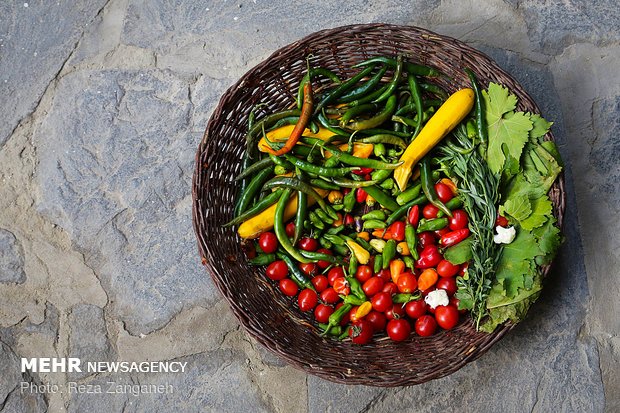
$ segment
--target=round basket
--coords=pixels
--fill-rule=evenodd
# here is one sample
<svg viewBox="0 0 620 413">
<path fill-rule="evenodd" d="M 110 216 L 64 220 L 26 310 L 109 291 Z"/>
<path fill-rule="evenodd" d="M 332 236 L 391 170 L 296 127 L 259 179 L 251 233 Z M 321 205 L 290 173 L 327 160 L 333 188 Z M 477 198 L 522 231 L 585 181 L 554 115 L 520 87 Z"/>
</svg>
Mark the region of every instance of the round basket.
<svg viewBox="0 0 620 413">
<path fill-rule="evenodd" d="M 312 65 L 325 67 L 342 76 L 351 76 L 351 65 L 377 55 L 393 56 L 404 54 L 409 60 L 437 68 L 447 75 L 433 80 L 449 92 L 470 85 L 463 68 L 468 67 L 474 70 L 483 88 L 491 81 L 506 85 L 519 99 L 519 110 L 540 112 L 536 105 L 519 84 L 485 55 L 457 40 L 414 27 L 379 24 L 346 26 L 318 32 L 280 49 L 247 73 L 225 93 L 210 119 L 196 155 L 196 166 L 193 182 L 193 220 L 202 262 L 242 325 L 259 342 L 295 366 L 320 377 L 337 382 L 378 386 L 394 386 L 418 384 L 450 374 L 481 355 L 514 327 L 509 323 L 498 328 L 491 334 L 476 331 L 470 319 L 463 321 L 455 328 L 427 338 L 414 336 L 405 342 L 397 343 L 387 339 L 376 340 L 373 344 L 361 346 L 320 337 L 309 316 L 301 313 L 292 299 L 284 296 L 264 275 L 262 270 L 248 264 L 235 231 L 220 226 L 231 219 L 237 188 L 233 179 L 240 171 L 250 110 L 258 103 L 268 103 L 265 113 L 290 107 L 294 100 L 299 83 L 306 70 L 306 59 L 310 54 Z M 559 177 L 550 192 L 556 216 L 561 226 L 565 202 L 563 176 Z M 551 132 L 545 138 L 553 139 Z"/>
</svg>

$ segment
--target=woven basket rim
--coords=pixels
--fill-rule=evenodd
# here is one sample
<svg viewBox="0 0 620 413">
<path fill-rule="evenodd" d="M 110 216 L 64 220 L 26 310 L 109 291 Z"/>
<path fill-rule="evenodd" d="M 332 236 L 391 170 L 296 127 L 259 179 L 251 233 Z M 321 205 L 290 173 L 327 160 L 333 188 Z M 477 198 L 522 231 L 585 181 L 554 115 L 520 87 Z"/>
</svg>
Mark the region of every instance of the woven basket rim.
<svg viewBox="0 0 620 413">
<path fill-rule="evenodd" d="M 392 375 L 380 380 L 373 376 L 353 376 L 347 375 L 345 366 L 335 370 L 313 363 L 306 358 L 291 353 L 279 343 L 267 336 L 253 324 L 251 317 L 243 303 L 239 303 L 213 262 L 215 246 L 211 247 L 207 242 L 209 235 L 209 227 L 206 223 L 207 208 L 203 206 L 202 199 L 204 195 L 203 186 L 209 166 L 204 160 L 214 153 L 209 153 L 210 133 L 218 122 L 222 121 L 225 111 L 236 91 L 254 83 L 252 79 L 254 75 L 268 68 L 272 62 L 292 50 L 307 46 L 317 40 L 345 34 L 353 31 L 359 36 L 365 31 L 393 31 L 410 33 L 443 45 L 448 44 L 458 48 L 459 52 L 473 54 L 495 68 L 500 77 L 510 80 L 522 92 L 519 101 L 526 97 L 528 108 L 540 114 L 540 109 L 518 82 L 508 73 L 499 67 L 490 57 L 459 40 L 424 29 L 412 26 L 377 23 L 349 25 L 318 31 L 280 48 L 260 63 L 248 71 L 232 86 L 223 95 L 210 117 L 203 137 L 196 152 L 196 165 L 192 183 L 193 217 L 193 225 L 202 262 L 219 290 L 226 299 L 235 315 L 246 331 L 260 343 L 295 367 L 304 371 L 332 381 L 350 384 L 362 384 L 376 386 L 393 386 L 418 384 L 450 374 L 479 357 L 510 331 L 515 325 L 509 322 L 498 328 L 492 333 L 488 335 L 489 339 L 456 362 L 450 365 L 446 371 L 419 376 L 403 374 L 399 377 Z M 563 173 L 561 173 L 549 194 L 554 201 L 554 214 L 558 220 L 558 224 L 562 229 L 566 198 Z M 554 140 L 553 134 L 550 130 L 546 136 L 546 140 Z M 550 265 L 542 268 L 544 276 L 550 271 Z"/>
</svg>

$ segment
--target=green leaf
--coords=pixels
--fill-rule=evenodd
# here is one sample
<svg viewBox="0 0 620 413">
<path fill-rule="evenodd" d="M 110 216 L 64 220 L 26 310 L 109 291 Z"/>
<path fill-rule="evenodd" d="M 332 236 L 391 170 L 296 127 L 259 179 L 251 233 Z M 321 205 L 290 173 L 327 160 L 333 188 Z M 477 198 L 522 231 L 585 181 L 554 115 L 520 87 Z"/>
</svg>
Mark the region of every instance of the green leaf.
<svg viewBox="0 0 620 413">
<path fill-rule="evenodd" d="M 508 214 L 518 221 L 522 221 L 529 217 L 532 212 L 531 205 L 528 196 L 521 196 L 517 197 L 514 197 L 507 200 L 504 205 L 500 206 L 499 211 L 502 215 Z"/>
<path fill-rule="evenodd" d="M 530 231 L 535 228 L 542 226 L 548 219 L 551 214 L 552 204 L 548 197 L 546 195 L 532 201 L 532 213 L 527 219 L 521 220 L 520 224 L 523 229 Z"/>
<path fill-rule="evenodd" d="M 493 174 L 502 172 L 507 153 L 515 159 L 520 159 L 523 147 L 529 139 L 529 131 L 532 130 L 533 126 L 530 116 L 522 112 L 514 112 L 517 100 L 516 96 L 509 93 L 509 90 L 495 83 L 491 83 L 487 91 L 483 91 L 483 97 L 485 101 L 485 115 L 488 127 L 489 139 L 487 157 L 487 162 Z"/>
<path fill-rule="evenodd" d="M 507 297 L 511 298 L 518 294 L 518 290 L 525 287 L 525 277 L 530 271 L 530 261 L 534 259 L 539 253 L 538 245 L 534 236 L 529 232 L 520 229 L 512 243 L 505 245 L 502 252 L 496 268 L 496 282 L 500 284 L 502 289 Z"/>
<path fill-rule="evenodd" d="M 538 265 L 545 265 L 550 264 L 557 252 L 562 242 L 560 231 L 556 225 L 556 219 L 552 216 L 544 225 L 531 231 L 536 238 L 539 246 L 539 251 L 540 255 L 535 258 Z"/>
<path fill-rule="evenodd" d="M 448 248 L 444 252 L 444 258 L 454 265 L 459 265 L 471 260 L 472 258 L 472 237 L 468 237 L 468 238 L 457 244 Z"/>
<path fill-rule="evenodd" d="M 553 124 L 553 122 L 549 122 L 538 114 L 529 115 L 533 125 L 532 129 L 530 132 L 530 139 L 533 141 L 537 140 L 545 135 Z"/>
</svg>

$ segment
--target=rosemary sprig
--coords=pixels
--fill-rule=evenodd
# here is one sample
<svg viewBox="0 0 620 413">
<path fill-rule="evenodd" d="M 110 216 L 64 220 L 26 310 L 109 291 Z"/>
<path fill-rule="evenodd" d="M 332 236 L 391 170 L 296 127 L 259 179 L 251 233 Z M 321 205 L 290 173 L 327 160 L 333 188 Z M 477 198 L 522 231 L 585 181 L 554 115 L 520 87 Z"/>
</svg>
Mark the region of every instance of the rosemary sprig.
<svg viewBox="0 0 620 413">
<path fill-rule="evenodd" d="M 487 315 L 486 300 L 492 285 L 496 264 L 501 252 L 501 247 L 493 242 L 494 228 L 497 215 L 496 205 L 499 200 L 498 188 L 499 184 L 499 177 L 491 172 L 485 160 L 477 151 L 478 146 L 468 138 L 464 125 L 462 123 L 453 133 L 451 140 L 447 141 L 438 148 L 440 155 L 439 162 L 443 170 L 457 185 L 459 189 L 459 195 L 463 202 L 463 207 L 469 216 L 469 227 L 473 238 L 472 249 L 473 259 L 468 269 L 465 277 L 459 277 L 457 282 L 458 288 L 457 296 L 463 308 L 469 309 L 478 329 L 481 320 Z"/>
</svg>

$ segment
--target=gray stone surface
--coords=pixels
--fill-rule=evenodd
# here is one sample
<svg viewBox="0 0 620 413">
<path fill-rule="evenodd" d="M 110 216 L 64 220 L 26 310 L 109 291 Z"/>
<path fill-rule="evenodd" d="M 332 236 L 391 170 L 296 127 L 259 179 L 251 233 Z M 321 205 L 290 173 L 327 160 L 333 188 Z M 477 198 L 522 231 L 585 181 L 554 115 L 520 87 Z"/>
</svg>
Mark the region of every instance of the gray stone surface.
<svg viewBox="0 0 620 413">
<path fill-rule="evenodd" d="M 620 8 L 616 2 L 497 0 L 396 2 L 389 0 L 331 2 L 235 1 L 211 2 L 122 0 L 72 2 L 4 2 L 0 4 L 0 172 L 0 400 L 1 411 L 268 411 L 272 412 L 499 411 L 620 412 L 620 287 L 618 181 L 620 174 L 620 83 L 616 82 L 620 58 Z M 245 72 L 280 47 L 317 30 L 359 22 L 382 22 L 417 25 L 459 38 L 489 54 L 527 89 L 553 126 L 566 165 L 567 209 L 564 246 L 542 296 L 529 317 L 482 357 L 451 376 L 417 386 L 390 389 L 337 385 L 295 370 L 245 334 L 199 264 L 191 223 L 191 178 L 194 152 L 208 119 L 221 94 Z M 80 357 L 91 360 L 187 360 L 187 374 L 100 374 L 88 376 L 43 374 L 21 377 L 18 358 L 46 355 Z M 22 394 L 15 388 L 19 380 L 66 385 L 72 378 L 83 384 L 172 384 L 176 392 L 156 395 Z"/>
<path fill-rule="evenodd" d="M 85 361 L 111 361 L 115 360 L 115 355 L 108 337 L 108 333 L 102 309 L 93 305 L 86 304 L 75 306 L 69 315 L 68 320 L 71 332 L 69 339 L 69 353 L 72 357 L 76 357 Z M 84 377 L 89 374 L 84 368 L 82 372 L 68 372 L 69 380 L 76 380 Z"/>
<path fill-rule="evenodd" d="M 23 283 L 26 277 L 23 266 L 24 266 L 24 253 L 21 245 L 12 232 L 0 228 L 0 283 Z"/>
<path fill-rule="evenodd" d="M 83 30 L 105 4 L 105 0 L 78 0 L 74 1 L 42 2 L 26 2 L 16 1 L 0 3 L 0 69 L 0 94 L 3 98 L 3 103 L 0 107 L 0 148 L 21 120 L 33 111 L 48 85 L 57 75 L 81 36 Z"/>
</svg>

